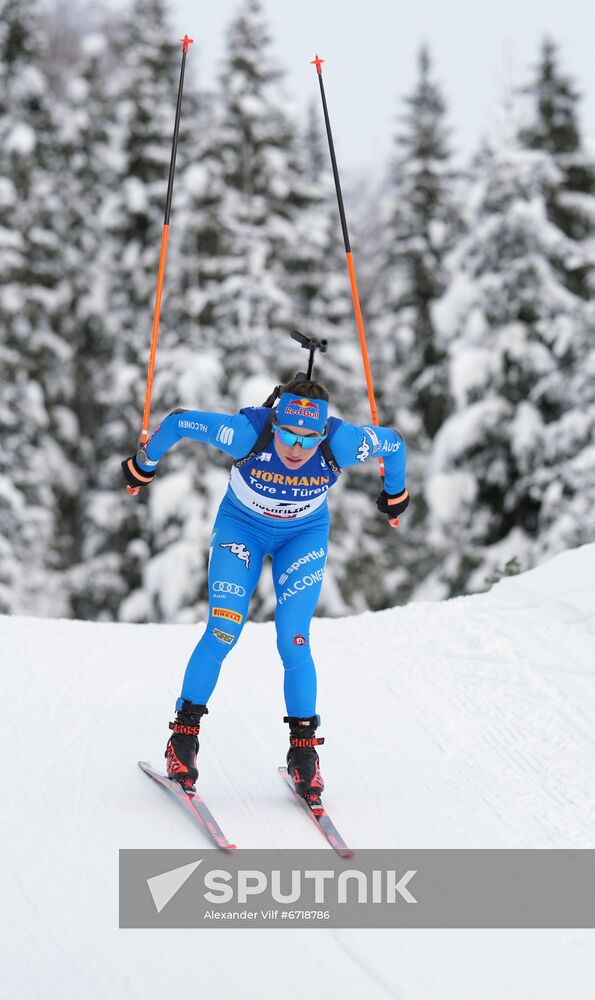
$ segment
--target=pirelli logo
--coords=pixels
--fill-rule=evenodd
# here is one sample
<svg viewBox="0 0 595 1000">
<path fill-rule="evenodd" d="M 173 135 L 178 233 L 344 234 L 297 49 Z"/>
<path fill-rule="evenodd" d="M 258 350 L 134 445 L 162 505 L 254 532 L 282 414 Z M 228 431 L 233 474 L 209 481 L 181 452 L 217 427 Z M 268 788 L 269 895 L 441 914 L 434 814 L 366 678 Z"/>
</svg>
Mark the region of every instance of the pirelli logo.
<svg viewBox="0 0 595 1000">
<path fill-rule="evenodd" d="M 226 608 L 215 607 L 212 610 L 213 617 L 221 618 L 229 620 L 239 624 L 243 621 L 243 615 L 239 613 Z"/>
</svg>

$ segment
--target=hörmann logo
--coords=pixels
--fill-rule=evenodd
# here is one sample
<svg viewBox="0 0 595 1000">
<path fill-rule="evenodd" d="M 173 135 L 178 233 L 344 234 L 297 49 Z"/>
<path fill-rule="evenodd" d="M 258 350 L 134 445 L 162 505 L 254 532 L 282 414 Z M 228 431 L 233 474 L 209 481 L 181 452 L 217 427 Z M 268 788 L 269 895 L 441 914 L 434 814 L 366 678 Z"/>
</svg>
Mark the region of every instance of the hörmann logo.
<svg viewBox="0 0 595 1000">
<path fill-rule="evenodd" d="M 253 467 L 249 475 L 266 483 L 272 483 L 280 485 L 286 485 L 304 487 L 325 485 L 330 482 L 330 476 L 290 476 L 277 473 L 272 473 L 267 470 L 258 469 Z"/>
<path fill-rule="evenodd" d="M 291 564 L 279 578 L 278 582 L 282 585 L 287 581 L 288 577 L 302 566 L 313 560 L 325 557 L 325 549 L 323 548 L 312 550 Z"/>
</svg>

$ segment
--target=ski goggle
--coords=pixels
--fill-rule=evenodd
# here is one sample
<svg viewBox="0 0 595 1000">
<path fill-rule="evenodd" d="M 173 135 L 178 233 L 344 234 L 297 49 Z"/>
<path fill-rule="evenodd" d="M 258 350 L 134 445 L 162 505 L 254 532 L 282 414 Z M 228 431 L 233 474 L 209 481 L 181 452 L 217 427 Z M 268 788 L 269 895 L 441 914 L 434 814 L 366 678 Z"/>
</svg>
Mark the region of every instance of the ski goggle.
<svg viewBox="0 0 595 1000">
<path fill-rule="evenodd" d="M 273 423 L 273 431 L 278 434 L 285 445 L 289 447 L 299 443 L 303 449 L 310 450 L 327 438 L 328 433 L 317 435 L 308 436 L 296 434 L 281 427 L 276 420 Z"/>
</svg>

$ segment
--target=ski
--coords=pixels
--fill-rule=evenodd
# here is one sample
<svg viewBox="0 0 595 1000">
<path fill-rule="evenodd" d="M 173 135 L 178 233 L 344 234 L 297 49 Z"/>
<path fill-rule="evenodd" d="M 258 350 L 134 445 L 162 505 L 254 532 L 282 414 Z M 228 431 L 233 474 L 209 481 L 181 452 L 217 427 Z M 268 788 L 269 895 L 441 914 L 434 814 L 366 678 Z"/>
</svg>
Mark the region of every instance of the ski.
<svg viewBox="0 0 595 1000">
<path fill-rule="evenodd" d="M 354 853 L 346 844 L 322 804 L 318 805 L 310 805 L 295 791 L 292 780 L 286 767 L 279 767 L 278 771 L 291 791 L 292 795 L 306 811 L 314 821 L 329 844 L 342 858 L 352 858 Z"/>
<path fill-rule="evenodd" d="M 187 809 L 198 824 L 207 834 L 216 847 L 223 850 L 236 850 L 236 845 L 229 842 L 203 799 L 196 793 L 187 793 L 178 782 L 155 770 L 147 763 L 143 761 L 138 761 L 139 766 L 147 775 L 177 798 Z"/>
</svg>

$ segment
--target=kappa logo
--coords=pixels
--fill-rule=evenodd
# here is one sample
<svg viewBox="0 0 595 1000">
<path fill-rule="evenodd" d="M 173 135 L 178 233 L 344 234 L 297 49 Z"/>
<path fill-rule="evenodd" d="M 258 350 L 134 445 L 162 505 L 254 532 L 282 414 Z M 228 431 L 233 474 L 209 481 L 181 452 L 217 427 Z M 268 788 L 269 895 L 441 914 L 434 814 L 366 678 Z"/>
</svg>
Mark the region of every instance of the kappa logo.
<svg viewBox="0 0 595 1000">
<path fill-rule="evenodd" d="M 243 621 L 243 615 L 237 612 L 224 608 L 214 607 L 211 612 L 213 617 L 223 618 L 239 624 Z"/>
<path fill-rule="evenodd" d="M 232 644 L 234 640 L 234 636 L 217 628 L 213 628 L 213 634 L 219 641 L 228 645 Z"/>
<path fill-rule="evenodd" d="M 224 594 L 229 594 L 240 597 L 245 597 L 246 591 L 243 586 L 227 581 L 215 581 L 212 586 L 213 593 Z"/>
<path fill-rule="evenodd" d="M 365 436 L 364 436 L 360 445 L 357 451 L 356 457 L 357 461 L 364 463 L 369 457 L 371 452 L 370 447 L 367 440 Z"/>
<path fill-rule="evenodd" d="M 246 547 L 244 543 L 239 543 L 233 542 L 231 543 L 220 543 L 220 547 L 230 550 L 230 553 L 238 557 L 245 565 L 249 570 L 251 553 Z"/>
<path fill-rule="evenodd" d="M 231 445 L 235 433 L 234 428 L 230 427 L 226 425 L 220 425 L 217 433 L 216 440 L 225 445 Z"/>
</svg>

